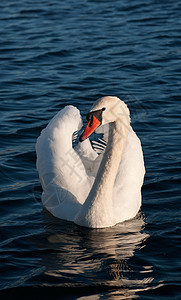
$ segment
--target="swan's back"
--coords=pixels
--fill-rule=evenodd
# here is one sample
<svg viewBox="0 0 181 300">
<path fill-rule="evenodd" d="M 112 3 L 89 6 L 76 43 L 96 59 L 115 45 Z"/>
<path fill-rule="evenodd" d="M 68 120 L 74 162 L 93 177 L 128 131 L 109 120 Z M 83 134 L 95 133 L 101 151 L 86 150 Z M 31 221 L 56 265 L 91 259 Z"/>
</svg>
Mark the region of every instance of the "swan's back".
<svg viewBox="0 0 181 300">
<path fill-rule="evenodd" d="M 142 149 L 140 141 L 133 129 L 131 128 L 129 133 L 123 154 L 118 171 L 115 182 L 113 196 L 113 203 L 115 218 L 123 221 L 130 218 L 134 217 L 139 210 L 141 205 L 141 188 L 143 183 L 145 172 L 144 162 Z"/>
</svg>

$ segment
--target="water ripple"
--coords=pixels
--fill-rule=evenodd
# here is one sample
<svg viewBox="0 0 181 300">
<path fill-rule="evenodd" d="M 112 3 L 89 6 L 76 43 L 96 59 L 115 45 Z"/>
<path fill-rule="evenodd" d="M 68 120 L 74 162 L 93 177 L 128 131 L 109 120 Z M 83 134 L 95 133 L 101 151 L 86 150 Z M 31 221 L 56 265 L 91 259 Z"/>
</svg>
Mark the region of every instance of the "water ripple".
<svg viewBox="0 0 181 300">
<path fill-rule="evenodd" d="M 52 286 L 54 294 L 59 293 L 66 299 L 98 299 L 104 297 L 111 299 L 125 299 L 139 297 L 143 299 L 179 299 L 180 295 L 180 195 L 181 170 L 180 129 L 181 124 L 180 79 L 180 67 L 181 21 L 180 16 L 181 2 L 151 0 L 145 3 L 141 0 L 127 1 L 96 1 L 69 1 L 64 2 L 56 0 L 21 1 L 21 5 L 15 0 L 6 1 L 2 0 L 0 4 L 0 18 L 1 22 L 0 49 L 1 72 L 0 77 L 0 102 L 1 120 L 0 135 L 1 139 L 0 150 L 1 176 L 0 191 L 1 239 L 0 243 L 1 295 L 5 298 L 12 294 L 18 299 L 23 293 L 27 299 L 37 296 L 44 299 L 52 298 Z M 35 142 L 41 131 L 58 110 L 71 103 L 79 108 L 84 118 L 93 102 L 99 97 L 107 94 L 119 96 L 127 103 L 131 111 L 132 126 L 141 138 L 147 171 L 143 188 L 143 205 L 139 218 L 104 230 L 89 230 L 55 218 L 42 209 L 41 198 L 41 187 L 35 165 Z"/>
</svg>

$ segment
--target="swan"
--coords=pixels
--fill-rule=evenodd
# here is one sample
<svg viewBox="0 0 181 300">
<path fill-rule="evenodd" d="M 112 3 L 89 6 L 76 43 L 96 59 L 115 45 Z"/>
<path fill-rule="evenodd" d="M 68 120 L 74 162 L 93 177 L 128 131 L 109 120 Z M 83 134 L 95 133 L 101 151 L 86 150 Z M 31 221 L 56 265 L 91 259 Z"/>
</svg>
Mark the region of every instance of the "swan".
<svg viewBox="0 0 181 300">
<path fill-rule="evenodd" d="M 130 113 L 126 104 L 121 100 L 114 96 L 106 96 L 96 100 L 87 116 L 87 125 L 80 136 L 78 145 L 74 147 L 72 146 L 75 133 L 79 131 L 82 127 L 82 121 L 79 110 L 75 106 L 68 105 L 58 112 L 39 136 L 36 143 L 36 149 L 37 159 L 36 164 L 43 191 L 42 196 L 43 205 L 55 216 L 61 219 L 72 221 L 81 226 L 92 228 L 101 228 L 113 226 L 116 224 L 135 217 L 140 209 L 141 203 L 141 188 L 143 183 L 145 171 L 143 154 L 140 141 L 130 124 Z M 104 134 L 104 139 L 95 145 L 95 148 L 102 149 L 100 156 L 93 148 L 88 137 L 95 131 Z"/>
</svg>

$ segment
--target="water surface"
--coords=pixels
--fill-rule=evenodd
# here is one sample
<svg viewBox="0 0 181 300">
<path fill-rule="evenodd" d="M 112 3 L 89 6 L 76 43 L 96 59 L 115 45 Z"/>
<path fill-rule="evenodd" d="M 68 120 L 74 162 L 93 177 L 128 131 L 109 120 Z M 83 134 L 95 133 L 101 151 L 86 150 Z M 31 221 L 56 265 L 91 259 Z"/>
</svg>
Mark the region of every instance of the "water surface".
<svg viewBox="0 0 181 300">
<path fill-rule="evenodd" d="M 111 1 L 71 0 L 65 1 L 51 0 L 29 1 L 2 0 L 0 4 L 0 61 L 1 65 L 0 86 L 0 104 L 1 118 L 0 137 L 1 171 L 0 194 L 0 214 L 1 238 L 0 249 L 1 273 L 0 278 L 1 298 L 6 298 L 9 294 L 16 298 L 25 297 L 29 299 L 133 299 L 137 297 L 143 299 L 180 299 L 180 269 L 180 220 L 181 149 L 180 145 L 181 111 L 180 83 L 181 31 L 181 1 L 146 1 L 139 0 L 129 1 Z M 80 227 L 72 223 L 56 219 L 43 208 L 41 202 L 41 187 L 35 165 L 35 142 L 41 131 L 58 111 L 67 104 L 72 104 L 79 108 L 84 119 L 92 104 L 96 99 L 104 95 L 116 95 L 127 103 L 131 111 L 132 125 L 142 142 L 147 172 L 143 188 L 143 205 L 138 217 L 122 224 L 102 230 L 92 230 Z"/>
</svg>

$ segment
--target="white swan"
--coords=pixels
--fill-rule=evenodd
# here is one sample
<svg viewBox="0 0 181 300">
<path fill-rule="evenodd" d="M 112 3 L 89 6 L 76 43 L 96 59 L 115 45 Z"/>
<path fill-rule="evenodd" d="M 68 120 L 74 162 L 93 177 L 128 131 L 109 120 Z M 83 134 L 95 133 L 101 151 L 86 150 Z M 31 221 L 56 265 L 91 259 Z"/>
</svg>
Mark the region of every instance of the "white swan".
<svg viewBox="0 0 181 300">
<path fill-rule="evenodd" d="M 115 225 L 115 224 L 135 217 L 141 206 L 141 188 L 143 181 L 145 171 L 142 150 L 140 141 L 130 126 L 130 121 L 129 110 L 124 102 L 117 97 L 107 96 L 96 101 L 87 117 L 88 122 L 87 126 L 79 139 L 81 141 L 75 149 L 72 146 L 72 139 L 73 133 L 82 127 L 82 121 L 79 110 L 72 106 L 67 106 L 56 115 L 42 132 L 36 143 L 37 161 L 37 167 L 43 190 L 42 201 L 46 208 L 55 216 L 62 219 L 73 221 L 77 224 L 92 228 L 101 228 Z M 104 133 L 107 140 L 107 146 L 100 156 L 93 149 L 88 137 L 96 128 Z"/>
</svg>

